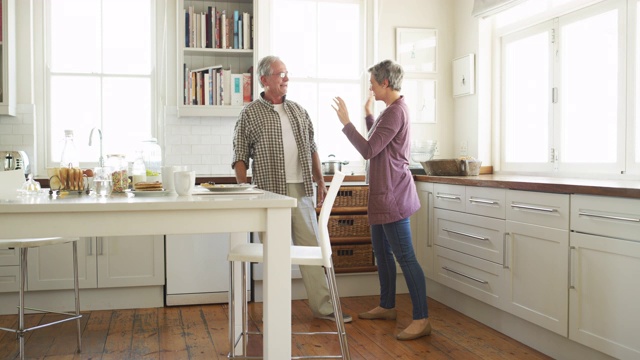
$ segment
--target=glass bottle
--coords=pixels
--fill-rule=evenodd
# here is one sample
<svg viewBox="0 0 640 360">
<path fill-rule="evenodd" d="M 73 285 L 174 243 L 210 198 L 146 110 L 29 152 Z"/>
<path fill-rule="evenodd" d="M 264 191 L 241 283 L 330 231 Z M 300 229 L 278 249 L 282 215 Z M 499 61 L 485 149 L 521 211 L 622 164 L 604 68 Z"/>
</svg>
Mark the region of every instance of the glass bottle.
<svg viewBox="0 0 640 360">
<path fill-rule="evenodd" d="M 65 136 L 63 140 L 64 143 L 62 149 L 60 161 L 60 167 L 63 168 L 67 167 L 70 168 L 78 168 L 79 166 L 78 153 L 74 141 L 74 137 L 73 130 L 65 130 Z"/>
<path fill-rule="evenodd" d="M 125 155 L 119 154 L 108 154 L 107 157 L 106 166 L 112 168 L 113 192 L 119 193 L 123 192 L 129 188 L 128 163 L 125 158 Z"/>
<path fill-rule="evenodd" d="M 132 183 L 134 190 L 137 183 L 142 182 L 147 182 L 147 170 L 145 164 L 143 160 L 143 152 L 140 150 L 136 152 L 136 157 L 133 163 L 132 168 Z"/>
<path fill-rule="evenodd" d="M 142 141 L 142 155 L 147 172 L 148 177 L 151 176 L 160 176 L 162 165 L 162 151 L 160 146 L 155 138 L 152 138 L 147 140 Z"/>
</svg>

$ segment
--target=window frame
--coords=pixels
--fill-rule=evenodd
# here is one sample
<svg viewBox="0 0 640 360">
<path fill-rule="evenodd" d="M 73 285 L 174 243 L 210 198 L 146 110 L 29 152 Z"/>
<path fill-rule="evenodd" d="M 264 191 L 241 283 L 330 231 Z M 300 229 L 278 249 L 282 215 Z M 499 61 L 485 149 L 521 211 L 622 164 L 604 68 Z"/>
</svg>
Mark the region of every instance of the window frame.
<svg viewBox="0 0 640 360">
<path fill-rule="evenodd" d="M 64 134 L 50 134 L 51 122 L 50 84 L 52 74 L 48 65 L 50 58 L 50 46 L 49 31 L 51 11 L 49 1 L 43 0 L 34 0 L 34 42 L 34 80 L 35 88 L 34 93 L 35 107 L 43 110 L 36 113 L 36 142 L 43 145 L 36 148 L 37 159 L 44 159 L 37 163 L 37 173 L 46 173 L 46 168 L 57 167 L 60 165 L 54 161 L 52 151 L 53 144 L 59 142 Z M 150 19 L 149 30 L 150 52 L 150 70 L 148 75 L 132 74 L 117 74 L 116 76 L 122 78 L 149 78 L 150 90 L 149 96 L 150 100 L 149 108 L 150 112 L 149 121 L 150 137 L 156 138 L 161 142 L 157 117 L 158 88 L 157 71 L 158 54 L 157 43 L 159 38 L 157 12 L 159 6 L 156 1 L 150 1 Z M 98 136 L 94 133 L 93 146 L 85 148 L 96 154 L 95 161 L 80 161 L 80 168 L 90 168 L 98 166 L 99 151 Z M 79 134 L 75 133 L 76 147 L 82 148 L 88 145 L 89 134 Z M 115 76 L 108 73 L 92 74 L 103 78 Z M 103 114 L 101 110 L 101 119 L 95 121 L 101 123 Z M 102 88 L 101 90 L 100 100 L 102 103 Z M 103 155 L 106 160 L 106 150 Z"/>
<path fill-rule="evenodd" d="M 538 14 L 533 17 L 538 21 L 532 24 L 532 19 L 525 19 L 521 22 L 510 24 L 503 29 L 494 29 L 494 38 L 500 49 L 497 54 L 498 58 L 502 65 L 499 72 L 500 78 L 494 80 L 498 88 L 499 99 L 498 130 L 500 140 L 499 153 L 499 172 L 519 172 L 561 175 L 569 175 L 598 177 L 640 173 L 640 163 L 636 162 L 634 151 L 636 142 L 634 129 L 636 125 L 635 114 L 635 68 L 627 64 L 635 64 L 636 56 L 636 23 L 640 18 L 636 14 L 637 0 L 607 0 L 593 4 L 585 4 L 585 1 L 577 1 L 571 12 L 566 6 L 562 7 L 563 12 L 558 14 L 558 9 L 552 9 L 543 15 Z M 561 61 L 559 49 L 562 26 L 608 11 L 614 9 L 619 10 L 618 23 L 618 70 L 617 129 L 616 137 L 617 141 L 616 155 L 617 159 L 615 163 L 570 163 L 550 160 L 553 155 L 552 148 L 561 150 L 561 136 L 562 122 L 561 115 L 562 95 L 560 67 Z M 504 116 L 506 107 L 503 82 L 505 81 L 504 40 L 514 39 L 549 25 L 555 32 L 555 41 L 549 43 L 553 54 L 558 54 L 557 58 L 550 60 L 550 74 L 552 78 L 552 87 L 558 88 L 560 100 L 555 104 L 551 104 L 549 135 L 550 146 L 547 164 L 507 163 L 505 155 L 506 148 Z"/>
</svg>

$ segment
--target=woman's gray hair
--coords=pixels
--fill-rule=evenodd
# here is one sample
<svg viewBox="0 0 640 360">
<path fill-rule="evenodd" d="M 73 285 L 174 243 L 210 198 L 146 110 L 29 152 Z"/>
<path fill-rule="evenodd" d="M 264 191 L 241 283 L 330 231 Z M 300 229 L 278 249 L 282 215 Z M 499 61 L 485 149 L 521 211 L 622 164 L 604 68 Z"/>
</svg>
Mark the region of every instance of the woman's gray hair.
<svg viewBox="0 0 640 360">
<path fill-rule="evenodd" d="M 262 76 L 267 76 L 272 74 L 272 64 L 280 59 L 279 57 L 271 55 L 263 57 L 260 61 L 259 60 L 257 71 L 258 79 Z M 260 80 L 260 84 L 263 88 L 264 87 L 261 81 Z"/>
<path fill-rule="evenodd" d="M 391 60 L 384 60 L 368 69 L 368 72 L 372 74 L 375 80 L 378 84 L 382 84 L 387 79 L 392 90 L 399 91 L 401 90 L 401 88 L 403 77 L 403 70 L 401 66 L 397 63 Z"/>
</svg>

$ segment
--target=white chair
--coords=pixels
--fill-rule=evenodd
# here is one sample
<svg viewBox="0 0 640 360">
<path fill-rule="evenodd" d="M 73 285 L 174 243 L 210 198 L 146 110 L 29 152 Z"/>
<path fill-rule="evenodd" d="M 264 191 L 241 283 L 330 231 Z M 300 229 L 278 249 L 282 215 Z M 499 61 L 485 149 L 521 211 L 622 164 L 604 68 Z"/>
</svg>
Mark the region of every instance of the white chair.
<svg viewBox="0 0 640 360">
<path fill-rule="evenodd" d="M 0 327 L 0 330 L 15 332 L 19 342 L 20 359 L 25 359 L 25 346 L 24 337 L 27 332 L 42 328 L 48 326 L 62 323 L 67 321 L 76 320 L 77 324 L 77 352 L 81 353 L 81 330 L 80 319 L 82 316 L 80 312 L 78 271 L 77 248 L 77 238 L 48 237 L 48 238 L 10 239 L 0 239 L 0 248 L 14 248 L 19 249 L 19 283 L 19 302 L 18 309 L 19 321 L 17 329 L 12 329 Z M 38 247 L 67 243 L 72 241 L 73 255 L 73 266 L 75 305 L 75 313 L 59 312 L 25 307 L 25 290 L 27 275 L 27 263 L 28 249 Z M 54 313 L 66 316 L 63 319 L 26 328 L 24 318 L 25 310 L 30 310 L 45 313 Z"/>
<path fill-rule="evenodd" d="M 319 216 L 318 223 L 319 236 L 318 241 L 320 246 L 291 246 L 291 264 L 314 266 L 322 266 L 325 271 L 336 321 L 337 332 L 295 332 L 294 334 L 316 335 L 321 334 L 337 334 L 339 339 L 341 355 L 314 356 L 306 356 L 292 357 L 292 359 L 311 358 L 335 358 L 350 359 L 345 326 L 343 318 L 332 259 L 332 250 L 329 237 L 328 222 L 332 207 L 345 176 L 341 171 L 333 175 L 328 193 L 324 200 Z M 247 286 L 246 278 L 247 264 L 252 262 L 259 263 L 263 262 L 263 245 L 259 243 L 249 243 L 236 246 L 230 250 L 228 257 L 230 264 L 231 287 L 230 292 L 230 322 L 229 329 L 230 349 L 229 358 L 244 359 L 261 358 L 256 356 L 247 356 L 247 349 L 248 335 L 257 333 L 248 331 Z M 234 264 L 238 261 L 242 262 L 241 270 L 242 282 L 242 331 L 236 338 L 235 331 L 235 315 Z M 243 355 L 236 355 L 235 349 L 241 339 L 242 342 Z"/>
</svg>

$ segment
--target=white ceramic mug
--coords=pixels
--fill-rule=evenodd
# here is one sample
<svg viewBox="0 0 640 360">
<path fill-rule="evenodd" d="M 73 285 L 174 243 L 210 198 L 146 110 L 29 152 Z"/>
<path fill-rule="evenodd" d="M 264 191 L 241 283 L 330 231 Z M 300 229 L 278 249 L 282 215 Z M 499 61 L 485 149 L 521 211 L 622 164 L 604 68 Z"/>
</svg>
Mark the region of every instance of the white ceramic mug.
<svg viewBox="0 0 640 360">
<path fill-rule="evenodd" d="M 194 189 L 195 185 L 195 171 L 175 171 L 174 174 L 174 183 L 176 193 L 181 196 L 190 195 Z"/>
<path fill-rule="evenodd" d="M 172 166 L 163 166 L 161 170 L 162 180 L 163 184 L 163 188 L 167 191 L 175 192 L 174 177 L 174 173 L 178 171 L 187 171 L 187 165 L 174 165 Z"/>
</svg>

